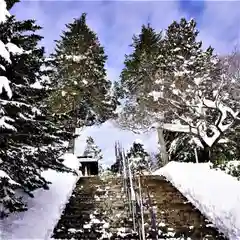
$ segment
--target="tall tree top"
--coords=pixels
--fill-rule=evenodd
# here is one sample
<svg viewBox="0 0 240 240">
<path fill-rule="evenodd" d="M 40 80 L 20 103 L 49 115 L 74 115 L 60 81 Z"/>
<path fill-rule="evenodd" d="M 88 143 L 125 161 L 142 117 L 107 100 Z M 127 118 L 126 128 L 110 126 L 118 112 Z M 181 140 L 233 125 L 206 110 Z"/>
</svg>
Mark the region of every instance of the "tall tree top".
<svg viewBox="0 0 240 240">
<path fill-rule="evenodd" d="M 55 60 L 54 66 L 55 70 L 53 78 L 56 83 L 56 91 L 51 100 L 53 111 L 57 113 L 67 113 L 75 116 L 75 127 L 81 126 L 86 124 L 91 125 L 101 123 L 107 120 L 115 115 L 116 103 L 115 98 L 111 92 L 111 82 L 107 79 L 105 65 L 107 58 L 96 34 L 87 26 L 85 12 L 78 18 L 73 20 L 73 22 L 66 25 L 67 29 L 63 33 L 60 40 L 57 41 L 55 52 L 52 56 Z M 63 93 L 64 98 L 61 97 Z"/>
<path fill-rule="evenodd" d="M 144 52 L 148 54 L 151 54 L 151 51 L 155 48 L 157 51 L 159 48 L 159 43 L 162 39 L 162 34 L 160 33 L 156 33 L 155 29 L 151 27 L 152 26 L 148 23 L 146 27 L 146 25 L 142 25 L 141 32 L 139 35 L 134 35 L 133 38 L 133 43 L 130 45 L 135 48 L 138 53 Z"/>
<path fill-rule="evenodd" d="M 61 39 L 56 41 L 56 50 L 55 48 L 56 53 L 68 53 L 72 54 L 73 49 L 76 55 L 81 54 L 85 54 L 90 50 L 89 47 L 94 53 L 96 50 L 102 54 L 104 54 L 104 50 L 101 46 L 97 36 L 96 33 L 89 28 L 86 22 L 86 18 L 87 14 L 83 13 L 80 18 L 75 18 L 72 23 L 66 24 L 66 28 L 68 28 L 61 34 Z M 104 55 L 104 59 L 106 62 L 107 57 L 108 56 Z"/>
<path fill-rule="evenodd" d="M 133 47 L 133 51 L 131 54 L 127 55 L 124 62 L 125 66 L 121 73 L 121 84 L 125 94 L 128 96 L 134 95 L 138 92 L 146 91 L 144 89 L 149 87 L 149 83 L 152 81 L 151 79 L 156 70 L 156 62 L 158 57 L 161 52 L 162 32 L 158 33 L 152 28 L 150 24 L 146 25 L 142 25 L 141 31 L 139 35 L 134 35 L 132 41 L 131 47 Z"/>
</svg>

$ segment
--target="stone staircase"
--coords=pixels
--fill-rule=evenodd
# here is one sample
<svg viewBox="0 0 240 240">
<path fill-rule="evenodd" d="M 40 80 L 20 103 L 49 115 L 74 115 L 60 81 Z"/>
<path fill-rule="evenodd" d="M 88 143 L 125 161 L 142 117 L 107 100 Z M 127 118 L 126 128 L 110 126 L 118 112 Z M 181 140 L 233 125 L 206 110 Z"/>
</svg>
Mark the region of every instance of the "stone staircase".
<svg viewBox="0 0 240 240">
<path fill-rule="evenodd" d="M 138 239 L 134 234 L 132 230 L 132 222 L 128 219 L 126 199 L 122 191 L 122 186 L 119 178 L 108 178 L 104 180 L 97 177 L 82 177 L 79 181 L 57 225 L 54 230 L 52 238 L 57 239 L 77 239 L 81 240 L 106 239 Z M 131 238 L 127 237 L 131 234 Z"/>
<path fill-rule="evenodd" d="M 219 239 L 223 240 L 226 239 L 222 234 L 218 232 L 208 220 L 201 214 L 199 210 L 194 207 L 182 194 L 167 181 L 163 177 L 159 176 L 143 176 L 142 179 L 143 196 L 147 197 L 147 192 L 150 192 L 151 199 L 156 215 L 157 229 L 158 235 L 158 239 L 194 239 L 198 240 L 202 239 L 214 240 Z M 148 226 L 150 226 L 150 221 L 149 212 L 146 208 L 145 212 L 146 230 L 149 235 L 150 240 L 151 238 L 151 231 L 148 231 Z"/>
<path fill-rule="evenodd" d="M 101 179 L 98 177 L 81 177 L 60 219 L 53 232 L 52 238 L 57 239 L 72 239 L 87 240 L 108 239 L 112 240 L 129 239 L 140 239 L 138 235 L 133 230 L 133 226 L 131 217 L 128 207 L 128 202 L 122 190 L 122 183 L 120 178 L 111 178 Z M 144 199 L 148 199 L 148 191 L 150 194 L 153 207 L 156 212 L 156 216 L 158 239 L 194 239 L 198 240 L 205 239 L 225 239 L 221 234 L 217 232 L 207 220 L 202 216 L 200 212 L 196 209 L 168 182 L 163 178 L 159 176 L 143 176 L 141 181 L 143 194 Z M 153 239 L 153 232 L 151 228 L 151 219 L 149 207 L 145 206 L 144 210 L 145 228 L 147 239 Z"/>
</svg>

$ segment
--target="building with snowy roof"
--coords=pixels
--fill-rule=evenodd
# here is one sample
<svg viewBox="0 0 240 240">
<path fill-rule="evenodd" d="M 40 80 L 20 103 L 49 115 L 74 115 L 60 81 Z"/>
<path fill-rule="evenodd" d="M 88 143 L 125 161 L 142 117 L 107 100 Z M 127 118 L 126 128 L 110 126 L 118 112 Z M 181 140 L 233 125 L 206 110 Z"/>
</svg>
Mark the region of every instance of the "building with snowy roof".
<svg viewBox="0 0 240 240">
<path fill-rule="evenodd" d="M 82 155 L 84 156 L 79 156 L 77 157 L 79 160 L 81 164 L 81 169 L 83 176 L 93 176 L 98 175 L 99 171 L 98 161 L 94 158 L 91 156 L 86 156 Z"/>
</svg>

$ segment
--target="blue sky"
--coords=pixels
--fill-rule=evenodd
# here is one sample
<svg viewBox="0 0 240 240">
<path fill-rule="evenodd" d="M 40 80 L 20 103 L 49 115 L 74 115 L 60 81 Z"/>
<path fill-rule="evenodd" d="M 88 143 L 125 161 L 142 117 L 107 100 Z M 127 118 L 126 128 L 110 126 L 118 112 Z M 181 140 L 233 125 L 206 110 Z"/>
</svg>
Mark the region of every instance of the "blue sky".
<svg viewBox="0 0 240 240">
<path fill-rule="evenodd" d="M 225 53 L 233 48 L 234 44 L 240 39 L 240 1 L 197 1 L 193 0 L 181 1 L 105 1 L 91 1 L 45 0 L 38 0 L 27 1 L 23 1 L 15 5 L 11 13 L 15 14 L 19 19 L 30 18 L 34 18 L 44 29 L 40 32 L 44 37 L 43 44 L 46 48 L 47 52 L 51 52 L 54 47 L 53 39 L 58 39 L 61 32 L 65 27 L 65 24 L 71 22 L 73 18 L 79 17 L 84 12 L 88 13 L 87 21 L 89 25 L 98 35 L 101 42 L 104 46 L 109 58 L 107 66 L 109 77 L 114 80 L 118 77 L 124 58 L 124 54 L 129 52 L 129 46 L 133 34 L 140 31 L 141 25 L 150 21 L 154 28 L 157 30 L 165 29 L 173 20 L 177 20 L 184 16 L 188 18 L 192 17 L 197 20 L 201 40 L 203 40 L 204 46 L 212 45 L 219 53 Z"/>
<path fill-rule="evenodd" d="M 240 1 L 197 1 L 193 0 L 183 1 L 112 1 L 76 1 L 61 0 L 55 1 L 48 1 L 40 0 L 23 1 L 15 5 L 11 13 L 16 15 L 17 19 L 25 19 L 29 18 L 36 19 L 38 24 L 43 27 L 41 34 L 45 37 L 42 43 L 49 54 L 54 48 L 54 40 L 58 39 L 61 33 L 67 23 L 71 22 L 73 18 L 77 18 L 84 12 L 88 13 L 87 22 L 92 29 L 97 33 L 101 42 L 104 46 L 109 59 L 107 65 L 108 77 L 112 80 L 116 80 L 118 77 L 123 65 L 124 55 L 130 51 L 129 45 L 131 42 L 132 35 L 137 33 L 141 30 L 141 25 L 149 21 L 156 30 L 166 29 L 169 24 L 174 20 L 178 20 L 182 17 L 193 18 L 197 20 L 200 33 L 199 37 L 203 42 L 204 47 L 211 45 L 215 48 L 218 53 L 224 54 L 232 50 L 235 44 L 239 43 L 240 37 Z M 102 128 L 91 128 L 87 134 L 91 135 L 95 138 L 98 145 L 103 149 L 105 157 L 105 163 L 108 164 L 114 162 L 114 149 L 109 150 L 109 144 L 114 147 L 114 140 L 119 140 L 129 145 L 129 141 L 133 141 L 136 136 L 125 132 L 124 133 L 111 126 L 105 124 Z M 155 135 L 147 135 L 142 137 L 147 144 L 150 152 L 157 148 Z"/>
</svg>

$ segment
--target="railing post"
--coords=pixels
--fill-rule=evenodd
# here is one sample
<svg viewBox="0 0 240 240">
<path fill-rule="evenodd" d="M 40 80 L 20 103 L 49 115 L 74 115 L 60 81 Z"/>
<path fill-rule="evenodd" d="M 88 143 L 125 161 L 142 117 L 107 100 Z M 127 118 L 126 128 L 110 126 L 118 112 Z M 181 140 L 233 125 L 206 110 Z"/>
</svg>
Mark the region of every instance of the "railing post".
<svg viewBox="0 0 240 240">
<path fill-rule="evenodd" d="M 139 192 L 140 204 L 141 220 L 141 224 L 142 222 L 141 226 L 142 240 L 145 240 L 145 234 L 144 221 L 143 206 L 142 199 L 141 184 L 141 177 L 139 174 L 138 181 Z"/>
</svg>

